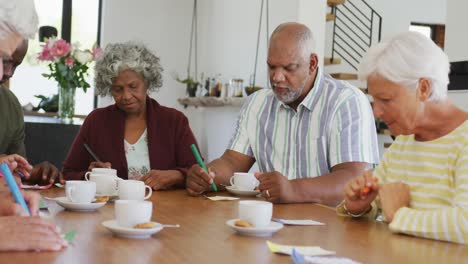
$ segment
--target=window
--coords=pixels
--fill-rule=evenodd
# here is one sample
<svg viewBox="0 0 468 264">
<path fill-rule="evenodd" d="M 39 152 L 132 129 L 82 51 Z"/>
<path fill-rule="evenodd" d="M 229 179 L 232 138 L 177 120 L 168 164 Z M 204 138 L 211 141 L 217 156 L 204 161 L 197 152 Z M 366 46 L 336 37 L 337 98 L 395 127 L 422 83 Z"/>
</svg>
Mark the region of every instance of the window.
<svg viewBox="0 0 468 264">
<path fill-rule="evenodd" d="M 420 33 L 426 36 L 427 37 L 432 39 L 432 30 L 431 26 L 425 25 L 410 25 L 409 31 L 415 31 Z"/>
<path fill-rule="evenodd" d="M 57 93 L 58 86 L 55 80 L 48 80 L 40 74 L 49 72 L 45 63 L 41 63 L 36 59 L 37 55 L 41 48 L 37 35 L 35 39 L 29 41 L 29 48 L 26 57 L 23 62 L 17 69 L 14 76 L 10 81 L 10 87 L 17 97 L 22 105 L 31 103 L 36 107 L 40 100 L 34 96 L 39 95 L 51 96 Z M 71 44 L 78 42 L 82 48 L 91 48 L 97 42 L 100 0 L 80 0 L 72 2 L 72 19 L 71 28 L 67 29 L 71 34 Z M 47 1 L 35 0 L 35 3 L 39 18 L 39 26 L 48 25 L 57 28 L 60 38 L 62 30 L 62 12 L 64 3 L 72 1 L 56 0 L 49 0 Z M 91 67 L 88 77 L 88 82 L 92 85 L 85 94 L 81 88 L 77 89 L 75 100 L 76 99 L 75 114 L 80 115 L 85 115 L 94 109 L 94 90 L 93 83 L 94 73 Z"/>
<path fill-rule="evenodd" d="M 445 35 L 445 25 L 435 24 L 416 23 L 412 22 L 409 28 L 410 31 L 415 31 L 421 33 L 434 41 L 440 48 L 444 49 Z"/>
</svg>

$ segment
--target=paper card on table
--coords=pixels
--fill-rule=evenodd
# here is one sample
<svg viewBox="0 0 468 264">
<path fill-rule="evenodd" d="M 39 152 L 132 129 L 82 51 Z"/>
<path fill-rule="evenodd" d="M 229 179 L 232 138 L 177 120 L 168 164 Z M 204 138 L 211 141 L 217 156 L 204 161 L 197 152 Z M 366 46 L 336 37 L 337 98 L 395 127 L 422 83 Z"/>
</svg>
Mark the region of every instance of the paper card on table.
<svg viewBox="0 0 468 264">
<path fill-rule="evenodd" d="M 278 222 L 287 225 L 325 225 L 325 224 L 320 222 L 308 219 L 286 219 L 276 218 L 272 218 L 272 221 Z"/>
<path fill-rule="evenodd" d="M 73 241 L 77 231 L 75 230 L 77 229 L 74 229 L 70 231 L 63 235 L 63 237 L 70 245 Z"/>
<path fill-rule="evenodd" d="M 47 209 L 48 207 L 47 203 L 42 199 L 40 199 L 39 202 L 39 209 Z"/>
<path fill-rule="evenodd" d="M 294 249 L 293 250 L 291 256 L 291 258 L 294 264 L 360 264 L 360 263 L 348 258 L 339 257 L 335 256 L 305 256 L 299 253 Z"/>
<path fill-rule="evenodd" d="M 309 256 L 333 255 L 335 254 L 335 252 L 326 250 L 319 247 L 302 246 L 282 245 L 278 244 L 268 241 L 266 241 L 267 245 L 271 252 L 276 253 L 291 255 L 292 253 L 293 248 L 298 252 L 301 254 Z"/>
<path fill-rule="evenodd" d="M 236 197 L 222 196 L 204 196 L 207 198 L 213 201 L 228 201 L 237 200 L 240 199 Z"/>
<path fill-rule="evenodd" d="M 43 185 L 42 186 L 37 184 L 36 185 L 32 185 L 22 184 L 21 187 L 23 189 L 38 190 L 42 190 L 49 189 L 52 185 L 53 184 Z"/>
</svg>

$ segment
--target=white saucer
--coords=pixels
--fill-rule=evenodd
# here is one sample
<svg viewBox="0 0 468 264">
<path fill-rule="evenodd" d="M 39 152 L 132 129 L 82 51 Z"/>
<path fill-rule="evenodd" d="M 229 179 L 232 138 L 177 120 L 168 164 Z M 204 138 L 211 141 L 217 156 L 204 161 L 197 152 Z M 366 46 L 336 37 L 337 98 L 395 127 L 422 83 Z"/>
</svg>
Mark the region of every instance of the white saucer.
<svg viewBox="0 0 468 264">
<path fill-rule="evenodd" d="M 238 219 L 231 219 L 226 222 L 226 226 L 227 225 L 235 230 L 241 235 L 248 236 L 265 237 L 269 236 L 283 228 L 283 224 L 275 222 L 272 221 L 268 226 L 260 228 L 250 227 L 243 227 L 235 226 L 234 224 Z"/>
<path fill-rule="evenodd" d="M 126 238 L 137 239 L 145 239 L 149 238 L 154 234 L 158 232 L 163 229 L 163 227 L 160 223 L 154 222 L 152 222 L 156 224 L 156 227 L 152 228 L 145 229 L 131 228 L 122 227 L 118 225 L 116 220 L 110 220 L 102 222 L 102 225 L 108 229 L 114 234 L 117 236 Z"/>
<path fill-rule="evenodd" d="M 58 204 L 68 210 L 82 212 L 87 212 L 94 211 L 103 206 L 107 203 L 106 202 L 96 203 L 75 203 L 71 202 L 65 197 L 56 197 L 58 198 L 54 198 L 54 199 L 57 203 Z"/>
<path fill-rule="evenodd" d="M 259 190 L 243 190 L 236 188 L 238 187 L 232 186 L 227 186 L 225 187 L 227 191 L 235 195 L 242 196 L 255 196 L 261 193 L 260 192 Z"/>
</svg>

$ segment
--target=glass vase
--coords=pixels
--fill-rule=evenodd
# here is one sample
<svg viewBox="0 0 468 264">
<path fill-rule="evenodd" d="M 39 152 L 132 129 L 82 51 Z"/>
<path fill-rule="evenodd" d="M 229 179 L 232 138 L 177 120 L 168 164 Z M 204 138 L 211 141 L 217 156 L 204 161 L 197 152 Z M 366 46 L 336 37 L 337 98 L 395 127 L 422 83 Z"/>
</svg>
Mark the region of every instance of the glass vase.
<svg viewBox="0 0 468 264">
<path fill-rule="evenodd" d="M 59 120 L 60 118 L 63 123 L 72 123 L 75 111 L 75 96 L 76 88 L 70 87 L 71 86 L 65 87 L 60 87 L 59 85 L 59 95 L 58 114 Z"/>
</svg>

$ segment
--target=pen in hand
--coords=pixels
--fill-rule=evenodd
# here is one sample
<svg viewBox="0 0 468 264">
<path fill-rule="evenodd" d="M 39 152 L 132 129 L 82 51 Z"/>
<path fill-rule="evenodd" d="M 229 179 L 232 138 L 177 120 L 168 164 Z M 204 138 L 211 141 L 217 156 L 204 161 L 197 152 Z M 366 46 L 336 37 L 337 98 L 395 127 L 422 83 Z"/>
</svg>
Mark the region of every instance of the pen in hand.
<svg viewBox="0 0 468 264">
<path fill-rule="evenodd" d="M 83 145 L 87 151 L 95 161 L 100 162 L 101 162 L 99 158 L 97 156 L 85 142 Z"/>
<path fill-rule="evenodd" d="M 29 209 L 14 178 L 7 164 L 3 162 L 0 166 L 0 170 L 4 177 L 11 192 L 13 197 L 18 204 L 23 207 L 23 208 L 26 212 L 28 216 L 32 216 Z"/>
<path fill-rule="evenodd" d="M 201 157 L 195 144 L 192 144 L 191 147 L 192 152 L 194 155 L 196 159 L 198 164 L 199 164 L 208 174 L 209 172 L 206 166 L 201 158 Z M 211 185 L 212 189 L 216 192 L 217 192 L 217 187 L 215 183 L 214 184 L 214 180 Z"/>
</svg>

